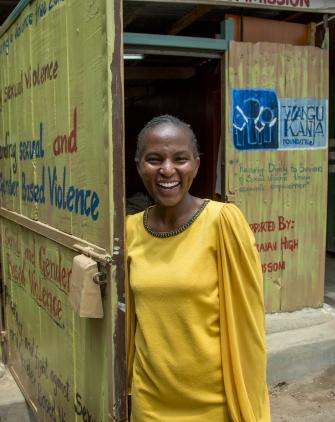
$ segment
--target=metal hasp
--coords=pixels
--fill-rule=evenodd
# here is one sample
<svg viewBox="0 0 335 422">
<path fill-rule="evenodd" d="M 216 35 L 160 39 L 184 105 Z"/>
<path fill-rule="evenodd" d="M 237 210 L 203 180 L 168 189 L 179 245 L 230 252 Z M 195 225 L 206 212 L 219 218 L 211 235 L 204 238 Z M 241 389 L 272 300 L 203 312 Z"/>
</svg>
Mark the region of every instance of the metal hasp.
<svg viewBox="0 0 335 422">
<path fill-rule="evenodd" d="M 231 24 L 227 21 L 224 21 L 221 26 L 221 34 L 224 33 L 226 35 L 224 39 L 194 37 L 184 36 L 166 35 L 154 34 L 134 33 L 124 32 L 124 39 L 125 51 L 128 53 L 142 52 L 148 54 L 177 55 L 185 55 L 197 57 L 203 57 L 220 58 L 223 52 L 227 50 L 229 46 L 229 42 L 232 38 L 232 31 L 229 29 Z M 222 27 L 228 26 L 227 30 L 223 31 Z"/>
</svg>

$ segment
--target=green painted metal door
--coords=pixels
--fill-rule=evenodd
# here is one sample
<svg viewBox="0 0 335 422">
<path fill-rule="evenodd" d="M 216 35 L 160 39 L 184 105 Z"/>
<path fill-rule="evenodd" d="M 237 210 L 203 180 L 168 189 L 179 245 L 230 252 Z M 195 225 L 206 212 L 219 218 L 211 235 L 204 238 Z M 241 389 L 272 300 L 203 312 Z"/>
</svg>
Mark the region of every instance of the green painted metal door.
<svg viewBox="0 0 335 422">
<path fill-rule="evenodd" d="M 123 278 L 123 129 L 121 71 L 121 5 L 119 1 L 39 0 L 30 1 L 23 0 L 2 28 L 0 39 L 0 198 L 1 249 L 5 327 L 7 333 L 8 365 L 40 421 L 126 421 L 126 394 L 124 326 L 125 316 Z M 70 307 L 69 296 L 73 256 L 83 252 L 97 260 L 100 271 L 106 273 L 107 285 L 101 289 L 105 317 L 99 319 L 80 318 Z"/>
</svg>

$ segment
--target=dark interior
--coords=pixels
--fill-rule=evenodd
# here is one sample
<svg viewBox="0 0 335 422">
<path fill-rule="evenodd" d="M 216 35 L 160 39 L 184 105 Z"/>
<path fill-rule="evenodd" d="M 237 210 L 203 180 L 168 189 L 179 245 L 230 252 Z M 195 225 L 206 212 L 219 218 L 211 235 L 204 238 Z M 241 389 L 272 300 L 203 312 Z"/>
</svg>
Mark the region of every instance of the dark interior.
<svg viewBox="0 0 335 422">
<path fill-rule="evenodd" d="M 137 135 L 144 125 L 155 116 L 162 114 L 173 114 L 191 125 L 197 137 L 201 153 L 201 165 L 199 173 L 193 187 L 193 194 L 205 197 L 212 197 L 214 193 L 214 175 L 212 165 L 217 152 L 220 135 L 220 62 L 217 58 L 212 60 L 200 60 L 192 65 L 192 76 L 186 78 L 182 76 L 180 70 L 171 68 L 171 79 L 159 79 L 159 67 L 157 71 L 157 79 L 145 80 L 127 80 L 127 63 L 125 71 L 125 134 L 127 177 L 126 181 L 127 197 L 144 190 L 141 181 L 137 175 L 134 159 Z M 169 62 L 166 66 L 173 66 Z M 170 56 L 171 62 L 175 59 Z"/>
</svg>

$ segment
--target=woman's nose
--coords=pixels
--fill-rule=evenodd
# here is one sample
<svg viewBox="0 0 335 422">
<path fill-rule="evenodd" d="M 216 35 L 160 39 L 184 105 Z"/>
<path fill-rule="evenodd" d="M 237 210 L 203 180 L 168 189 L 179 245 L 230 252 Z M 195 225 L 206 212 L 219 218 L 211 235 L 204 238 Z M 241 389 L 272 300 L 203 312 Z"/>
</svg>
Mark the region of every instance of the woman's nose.
<svg viewBox="0 0 335 422">
<path fill-rule="evenodd" d="M 162 164 L 160 168 L 160 173 L 166 176 L 168 176 L 172 175 L 175 171 L 174 165 L 172 161 L 170 160 L 165 160 Z"/>
</svg>

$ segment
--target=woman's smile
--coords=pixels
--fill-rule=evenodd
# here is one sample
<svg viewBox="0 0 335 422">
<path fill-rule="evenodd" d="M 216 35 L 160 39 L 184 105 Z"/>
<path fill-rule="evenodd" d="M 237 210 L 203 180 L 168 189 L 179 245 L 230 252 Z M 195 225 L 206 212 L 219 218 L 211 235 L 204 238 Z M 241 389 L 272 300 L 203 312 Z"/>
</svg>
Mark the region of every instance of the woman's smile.
<svg viewBox="0 0 335 422">
<path fill-rule="evenodd" d="M 176 181 L 178 182 L 159 182 L 157 183 L 159 187 L 170 190 L 171 189 L 172 189 L 180 185 L 180 182 Z"/>
</svg>

